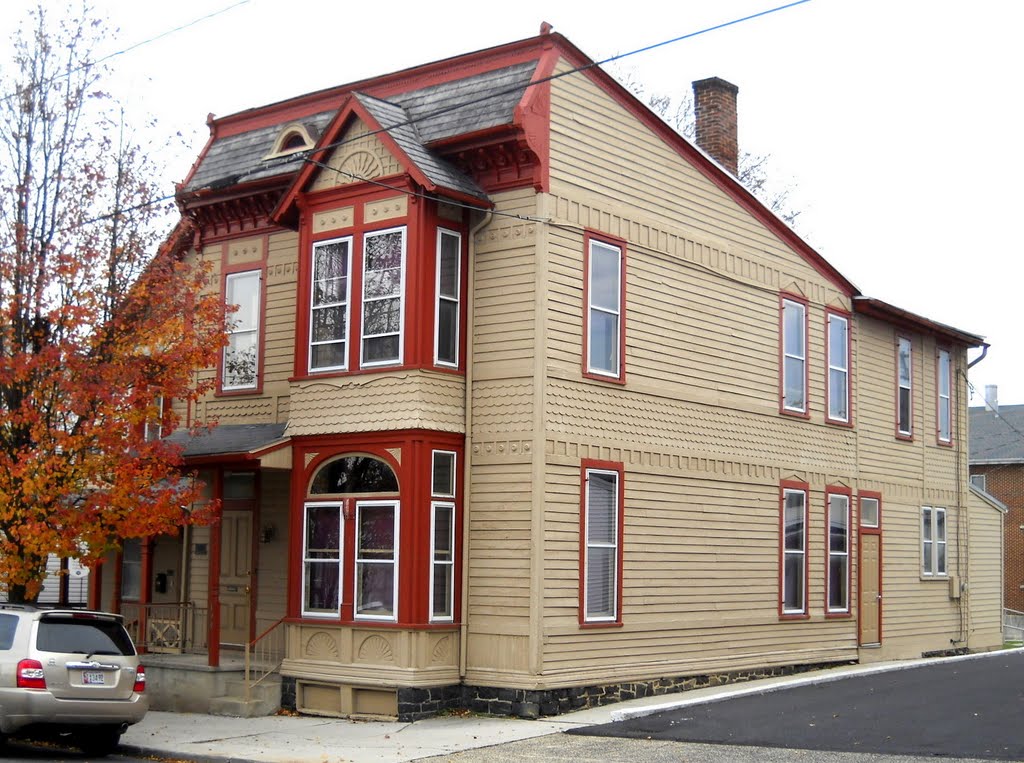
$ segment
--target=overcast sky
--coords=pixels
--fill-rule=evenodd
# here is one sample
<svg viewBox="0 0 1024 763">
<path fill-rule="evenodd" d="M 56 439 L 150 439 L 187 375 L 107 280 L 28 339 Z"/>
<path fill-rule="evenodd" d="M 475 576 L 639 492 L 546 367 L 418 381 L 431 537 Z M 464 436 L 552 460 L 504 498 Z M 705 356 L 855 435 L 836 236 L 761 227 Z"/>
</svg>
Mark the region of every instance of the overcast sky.
<svg viewBox="0 0 1024 763">
<path fill-rule="evenodd" d="M 1023 200 L 1015 183 L 1024 177 L 1021 31 L 1024 27 L 1024 3 L 1013 0 L 809 0 L 799 5 L 627 57 L 615 66 L 655 93 L 680 94 L 696 79 L 717 75 L 738 85 L 740 148 L 771 156 L 771 173 L 793 187 L 792 204 L 801 211 L 796 230 L 866 294 L 987 338 L 993 348 L 970 373 L 979 397 L 986 384 L 998 384 L 1001 403 L 1024 404 L 1024 345 L 1020 329 L 1024 288 L 1021 243 L 1014 235 Z M 207 136 L 206 114 L 224 115 L 299 94 L 535 35 L 545 20 L 594 60 L 602 60 L 782 6 L 782 0 L 634 0 L 605 12 L 592 2 L 520 0 L 514 3 L 444 2 L 343 3 L 325 0 L 92 0 L 97 12 L 119 29 L 104 52 L 113 53 L 217 12 L 223 12 L 111 59 L 113 90 L 136 125 L 154 116 L 158 144 L 180 131 L 186 147 L 164 152 L 167 190 L 183 178 Z M 0 29 L 3 41 L 33 1 L 5 0 Z M 60 12 L 64 0 L 42 0 L 43 7 Z"/>
</svg>

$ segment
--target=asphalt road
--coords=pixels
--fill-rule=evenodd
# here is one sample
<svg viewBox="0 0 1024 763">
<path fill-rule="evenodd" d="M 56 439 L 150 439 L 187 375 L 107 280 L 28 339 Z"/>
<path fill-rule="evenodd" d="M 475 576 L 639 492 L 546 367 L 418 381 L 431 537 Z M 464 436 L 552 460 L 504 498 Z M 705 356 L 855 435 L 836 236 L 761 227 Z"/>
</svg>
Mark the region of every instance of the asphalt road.
<svg viewBox="0 0 1024 763">
<path fill-rule="evenodd" d="M 734 745 L 821 751 L 1005 760 L 1024 760 L 1024 651 L 1015 650 L 975 659 L 944 662 L 798 687 L 686 707 L 638 719 L 574 729 L 568 734 L 642 740 Z"/>
</svg>

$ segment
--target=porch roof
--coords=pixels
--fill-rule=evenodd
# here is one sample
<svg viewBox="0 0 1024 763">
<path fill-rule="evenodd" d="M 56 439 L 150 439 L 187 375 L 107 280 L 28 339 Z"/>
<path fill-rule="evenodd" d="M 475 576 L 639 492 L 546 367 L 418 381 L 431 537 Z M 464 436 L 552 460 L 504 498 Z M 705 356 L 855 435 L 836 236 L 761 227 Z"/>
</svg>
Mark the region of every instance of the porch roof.
<svg viewBox="0 0 1024 763">
<path fill-rule="evenodd" d="M 211 462 L 227 460 L 259 460 L 262 464 L 270 453 L 280 457 L 282 448 L 286 450 L 290 440 L 284 436 L 286 423 L 268 424 L 233 424 L 219 425 L 209 430 L 196 433 L 180 430 L 169 436 L 167 441 L 184 446 L 182 456 L 188 462 Z M 275 457 L 273 466 L 282 465 L 279 457 Z M 269 462 L 262 465 L 270 466 Z"/>
</svg>

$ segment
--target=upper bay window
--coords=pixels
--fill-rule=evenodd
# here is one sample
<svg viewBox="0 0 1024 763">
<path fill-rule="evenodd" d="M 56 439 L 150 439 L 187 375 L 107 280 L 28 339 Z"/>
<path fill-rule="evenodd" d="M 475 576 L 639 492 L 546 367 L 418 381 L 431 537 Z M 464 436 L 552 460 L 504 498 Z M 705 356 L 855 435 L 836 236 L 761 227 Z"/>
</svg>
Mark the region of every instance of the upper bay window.
<svg viewBox="0 0 1024 763">
<path fill-rule="evenodd" d="M 229 318 L 228 342 L 223 352 L 222 365 L 221 389 L 227 391 L 255 389 L 258 381 L 261 274 L 259 270 L 228 274 L 225 279 L 225 305 L 237 305 L 237 309 Z"/>
<path fill-rule="evenodd" d="M 783 297 L 781 322 L 782 334 L 782 412 L 807 414 L 807 315 L 805 303 Z"/>
<path fill-rule="evenodd" d="M 586 375 L 620 381 L 625 380 L 622 353 L 624 342 L 624 251 L 622 246 L 587 237 L 586 275 L 585 358 L 584 368 Z"/>
<path fill-rule="evenodd" d="M 445 366 L 458 366 L 461 242 L 461 236 L 457 233 L 439 228 L 437 238 L 436 295 L 435 318 L 435 343 L 434 354 L 435 364 Z"/>
<path fill-rule="evenodd" d="M 369 233 L 364 236 L 362 305 L 362 345 L 361 366 L 401 364 L 403 351 L 402 332 L 404 307 L 403 276 L 405 261 L 405 228 L 397 228 L 392 230 Z"/>
<path fill-rule="evenodd" d="M 334 370 L 344 370 L 347 366 L 351 257 L 352 238 L 348 237 L 314 244 L 313 251 L 312 286 L 310 329 L 309 369 L 313 371 Z"/>
</svg>

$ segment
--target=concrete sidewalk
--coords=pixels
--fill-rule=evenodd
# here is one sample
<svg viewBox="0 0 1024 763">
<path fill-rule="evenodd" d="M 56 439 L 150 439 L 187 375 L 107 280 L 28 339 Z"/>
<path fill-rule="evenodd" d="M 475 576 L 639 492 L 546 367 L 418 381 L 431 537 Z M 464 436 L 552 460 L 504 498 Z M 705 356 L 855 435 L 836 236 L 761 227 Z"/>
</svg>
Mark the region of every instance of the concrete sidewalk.
<svg viewBox="0 0 1024 763">
<path fill-rule="evenodd" d="M 279 763 L 305 762 L 396 763 L 452 754 L 558 733 L 567 729 L 635 717 L 693 703 L 719 700 L 738 695 L 771 691 L 791 685 L 836 680 L 844 676 L 914 667 L 933 660 L 909 660 L 864 666 L 852 665 L 797 675 L 639 699 L 538 720 L 527 720 L 473 715 L 436 717 L 412 723 L 346 720 L 306 716 L 275 716 L 260 718 L 237 718 L 182 713 L 150 712 L 142 722 L 130 728 L 121 739 L 123 752 L 197 761 L 255 761 Z M 970 655 L 946 660 L 977 659 L 986 655 Z"/>
</svg>

